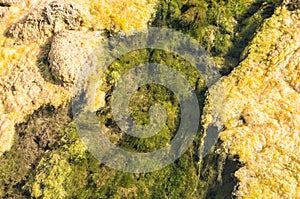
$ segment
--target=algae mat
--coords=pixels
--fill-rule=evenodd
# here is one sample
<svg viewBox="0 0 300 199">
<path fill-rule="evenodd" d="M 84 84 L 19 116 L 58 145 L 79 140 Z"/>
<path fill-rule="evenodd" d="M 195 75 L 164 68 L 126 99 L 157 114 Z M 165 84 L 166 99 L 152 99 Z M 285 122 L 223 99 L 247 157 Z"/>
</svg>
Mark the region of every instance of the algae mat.
<svg viewBox="0 0 300 199">
<path fill-rule="evenodd" d="M 2 198 L 232 198 L 299 198 L 299 192 L 299 101 L 300 80 L 299 55 L 300 38 L 298 33 L 300 23 L 299 0 L 270 1 L 250 0 L 234 1 L 207 1 L 203 0 L 191 1 L 180 0 L 142 1 L 17 1 L 2 0 L 0 4 L 1 55 L 0 78 L 0 131 L 1 153 L 5 152 L 0 158 L 0 194 Z M 206 89 L 185 60 L 173 54 L 151 49 L 132 52 L 113 63 L 107 71 L 99 92 L 101 108 L 97 111 L 99 121 L 105 122 L 111 141 L 129 150 L 138 149 L 142 151 L 153 150 L 166 144 L 178 124 L 178 103 L 170 91 L 156 85 L 141 87 L 133 97 L 130 106 L 133 111 L 132 117 L 142 124 L 149 123 L 148 109 L 152 104 L 159 103 L 165 107 L 169 116 L 168 124 L 157 138 L 149 141 L 134 139 L 124 136 L 110 115 L 109 100 L 113 86 L 121 73 L 135 65 L 153 62 L 171 65 L 180 70 L 193 85 L 196 90 L 200 108 L 204 106 L 202 121 L 204 129 L 200 128 L 198 134 L 189 150 L 178 160 L 162 170 L 151 173 L 137 174 L 119 172 L 105 166 L 91 155 L 78 137 L 70 109 L 71 90 L 76 76 L 76 71 L 89 54 L 103 39 L 122 31 L 144 28 L 148 25 L 176 29 L 195 38 L 214 59 L 223 77 L 213 88 L 210 94 L 205 95 Z M 219 129 L 220 138 L 214 149 L 203 159 L 199 158 L 199 149 L 211 129 Z M 211 99 L 216 99 L 216 95 L 222 95 L 226 103 L 219 104 Z M 224 92 L 219 92 L 219 87 L 226 88 Z"/>
</svg>

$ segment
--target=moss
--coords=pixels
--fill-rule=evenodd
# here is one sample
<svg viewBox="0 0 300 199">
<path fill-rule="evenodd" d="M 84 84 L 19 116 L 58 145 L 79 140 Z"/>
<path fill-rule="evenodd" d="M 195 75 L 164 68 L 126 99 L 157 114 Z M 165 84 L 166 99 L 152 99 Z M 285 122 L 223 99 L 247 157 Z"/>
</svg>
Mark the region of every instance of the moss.
<svg viewBox="0 0 300 199">
<path fill-rule="evenodd" d="M 232 157 L 227 157 L 226 144 L 217 146 L 203 161 L 199 160 L 198 151 L 202 130 L 199 128 L 199 134 L 195 141 L 188 151 L 178 160 L 162 170 L 144 174 L 134 174 L 119 172 L 102 164 L 87 151 L 77 135 L 75 125 L 72 123 L 61 132 L 62 126 L 49 126 L 49 130 L 55 132 L 58 136 L 50 146 L 45 145 L 38 154 L 34 154 L 34 161 L 27 164 L 21 162 L 26 156 L 16 148 L 3 156 L 1 167 L 1 181 L 5 186 L 1 187 L 0 195 L 8 197 L 59 198 L 180 198 L 229 197 L 237 180 L 231 176 L 239 166 L 233 165 L 226 166 L 227 162 L 235 162 Z M 218 62 L 222 72 L 227 73 L 237 64 L 241 53 L 248 44 L 263 21 L 271 15 L 278 2 L 246 0 L 240 1 L 192 1 L 164 0 L 159 3 L 156 17 L 151 25 L 179 29 L 197 39 Z M 166 108 L 169 117 L 167 123 L 158 135 L 150 139 L 136 139 L 123 135 L 114 122 L 109 105 L 111 91 L 120 76 L 133 67 L 145 63 L 153 62 L 171 66 L 183 74 L 195 90 L 201 107 L 204 100 L 205 85 L 198 73 L 184 60 L 180 56 L 158 50 L 146 49 L 132 52 L 122 57 L 111 65 L 105 73 L 104 82 L 100 89 L 106 93 L 106 106 L 98 110 L 99 120 L 109 128 L 109 136 L 112 142 L 128 150 L 144 152 L 151 151 L 164 146 L 173 136 L 179 122 L 178 103 L 173 94 L 166 88 L 153 84 L 142 87 L 132 96 L 130 106 L 132 118 L 139 124 L 145 124 L 149 123 L 148 111 L 150 106 L 156 103 L 162 104 Z M 112 32 L 136 28 L 145 27 L 145 22 L 150 16 L 154 5 L 150 3 L 150 9 L 145 12 L 139 12 L 135 16 L 123 9 L 137 3 L 137 10 L 143 10 L 149 2 L 139 1 L 118 2 L 114 1 L 107 2 L 103 7 L 98 0 L 92 3 L 83 1 L 78 3 L 87 7 L 91 12 L 91 19 L 86 16 L 83 26 L 92 30 L 99 30 L 106 29 Z M 270 19 L 264 25 L 250 47 L 245 52 L 245 57 L 250 56 L 252 60 L 247 59 L 243 64 L 267 60 L 268 56 L 263 52 L 272 46 L 272 41 L 280 38 L 281 34 L 276 32 L 278 21 Z M 252 157 L 249 152 L 244 150 L 236 144 L 230 153 L 240 155 L 241 160 L 245 160 Z M 14 49 L 1 49 L 1 53 L 5 56 L 5 60 L 15 59 L 17 54 L 10 55 Z M 248 135 L 243 138 L 256 141 L 246 142 L 251 149 L 257 147 L 256 142 L 259 138 Z M 222 134 L 222 139 L 226 141 L 241 135 L 236 132 Z M 241 88 L 245 85 L 256 86 L 254 81 L 237 81 Z M 269 177 L 262 184 L 278 185 Z M 236 117 L 226 123 L 228 128 L 233 127 Z M 64 94 L 57 94 L 61 96 L 54 104 L 61 104 L 60 99 L 64 99 Z M 271 34 L 277 37 L 265 39 L 264 35 Z M 6 70 L 11 62 L 7 62 L 1 69 Z M 252 196 L 257 196 L 256 189 L 252 189 Z M 236 175 L 242 180 L 243 171 Z M 278 160 L 279 155 L 273 154 L 274 159 Z M 56 90 L 54 86 L 50 86 L 52 90 Z M 282 189 L 289 190 L 284 185 Z M 228 171 L 223 167 L 231 168 Z M 273 27 L 268 29 L 264 27 Z"/>
<path fill-rule="evenodd" d="M 198 198 L 206 195 L 206 189 L 203 189 L 205 182 L 199 182 L 198 171 L 198 161 L 196 157 L 199 138 L 196 139 L 194 144 L 178 161 L 159 171 L 145 174 L 134 174 L 119 172 L 109 168 L 101 164 L 88 153 L 85 150 L 77 136 L 75 126 L 72 123 L 63 133 L 62 139 L 58 141 L 57 148 L 48 152 L 39 163 L 39 165 L 32 174 L 24 189 L 34 197 L 51 198 L 52 196 L 60 194 L 66 198 L 128 198 L 176 198 L 180 197 L 187 198 Z M 111 65 L 105 73 L 104 83 L 100 89 L 106 92 L 106 106 L 98 110 L 99 120 L 109 128 L 108 135 L 114 143 L 127 150 L 131 151 L 146 152 L 158 149 L 166 145 L 173 137 L 179 122 L 179 107 L 176 97 L 167 89 L 159 85 L 151 84 L 142 87 L 131 97 L 130 107 L 133 119 L 140 124 L 147 124 L 149 121 L 148 110 L 151 105 L 160 104 L 166 108 L 169 117 L 166 124 L 160 132 L 154 137 L 147 139 L 136 139 L 122 134 L 113 120 L 110 110 L 110 93 L 119 77 L 135 66 L 151 62 L 165 64 L 181 72 L 195 89 L 201 105 L 204 98 L 205 85 L 201 77 L 193 67 L 179 56 L 158 50 L 146 49 L 144 50 L 134 51 L 122 57 Z M 61 175 L 62 181 L 58 184 L 53 182 L 56 175 Z M 198 189 L 198 186 L 201 191 L 194 191 Z"/>
<path fill-rule="evenodd" d="M 240 60 L 240 55 L 251 39 L 259 27 L 263 20 L 271 16 L 274 10 L 274 8 L 280 5 L 280 1 L 266 1 L 254 0 L 232 1 L 207 1 L 203 0 L 199 1 L 176 1 L 164 0 L 159 3 L 156 17 L 152 24 L 154 26 L 174 28 L 189 34 L 200 42 L 205 48 L 216 60 L 221 72 L 227 74 L 237 65 Z"/>
<path fill-rule="evenodd" d="M 32 197 L 45 198 L 124 198 L 122 197 L 131 198 L 157 198 L 170 197 L 198 198 L 200 193 L 194 193 L 194 189 L 197 185 L 196 167 L 191 159 L 192 149 L 183 156 L 180 160 L 161 170 L 152 173 L 142 174 L 135 174 L 120 172 L 102 165 L 87 152 L 84 150 L 84 146 L 77 136 L 75 126 L 71 124 L 66 129 L 57 149 L 47 152 L 36 168 L 23 188 L 30 193 Z"/>
<path fill-rule="evenodd" d="M 35 170 L 34 174 L 24 187 L 30 188 L 29 192 L 31 192 L 31 196 L 37 198 L 66 198 L 70 193 L 79 191 L 77 190 L 84 187 L 80 182 L 87 175 L 85 166 L 87 166 L 85 150 L 85 146 L 78 137 L 75 127 L 72 124 L 64 131 L 62 139 L 58 144 L 60 149 L 57 149 L 47 153 L 42 159 Z"/>
<path fill-rule="evenodd" d="M 28 177 L 43 156 L 46 150 L 50 150 L 56 147 L 57 140 L 61 139 L 62 135 L 61 129 L 65 128 L 65 125 L 69 123 L 71 120 L 68 115 L 68 109 L 64 108 L 60 108 L 56 109 L 51 106 L 45 106 L 27 118 L 27 122 L 17 125 L 16 128 L 15 143 L 10 151 L 3 154 L 0 158 L 0 196 L 10 198 L 23 198 L 27 196 L 27 193 L 22 190 L 21 188 L 28 179 Z"/>
</svg>

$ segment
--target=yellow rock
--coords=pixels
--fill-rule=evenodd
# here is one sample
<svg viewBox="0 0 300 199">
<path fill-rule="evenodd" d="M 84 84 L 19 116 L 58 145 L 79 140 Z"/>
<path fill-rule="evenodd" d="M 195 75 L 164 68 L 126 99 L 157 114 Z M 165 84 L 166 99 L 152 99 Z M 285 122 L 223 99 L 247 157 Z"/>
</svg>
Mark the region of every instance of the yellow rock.
<svg viewBox="0 0 300 199">
<path fill-rule="evenodd" d="M 279 7 L 271 18 L 266 20 L 248 47 L 246 58 L 229 76 L 222 79 L 214 88 L 208 99 L 203 120 L 206 130 L 210 122 L 214 122 L 214 118 L 221 117 L 225 130 L 219 133 L 223 149 L 231 155 L 238 155 L 240 161 L 245 165 L 234 174 L 239 180 L 238 188 L 235 193 L 238 198 L 300 198 L 300 110 L 299 106 L 300 100 L 299 86 L 300 82 L 300 10 L 288 11 L 283 7 Z M 224 104 L 216 101 L 220 96 L 224 98 Z"/>
</svg>

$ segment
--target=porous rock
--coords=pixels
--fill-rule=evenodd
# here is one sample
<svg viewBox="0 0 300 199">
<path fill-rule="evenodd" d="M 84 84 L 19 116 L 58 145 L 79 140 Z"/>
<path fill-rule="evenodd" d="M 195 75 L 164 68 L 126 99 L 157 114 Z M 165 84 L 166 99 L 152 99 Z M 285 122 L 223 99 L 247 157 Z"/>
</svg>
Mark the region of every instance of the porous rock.
<svg viewBox="0 0 300 199">
<path fill-rule="evenodd" d="M 18 39 L 22 41 L 28 41 L 33 42 L 38 40 L 47 38 L 51 36 L 55 33 L 66 30 L 76 30 L 81 26 L 82 20 L 79 6 L 73 3 L 63 3 L 53 2 L 41 9 L 35 10 L 25 18 L 26 19 L 14 25 L 7 31 L 7 36 L 12 37 Z"/>
<path fill-rule="evenodd" d="M 85 36 L 82 32 L 70 31 L 65 31 L 67 32 L 62 32 L 55 36 L 52 42 L 51 49 L 48 56 L 49 61 L 50 65 L 50 70 L 54 76 L 57 81 L 64 84 L 74 85 L 79 71 L 83 66 L 91 67 L 96 63 L 92 62 L 95 61 L 90 54 L 91 52 L 91 45 L 88 44 L 87 39 L 90 39 L 96 35 Z M 86 67 L 84 70 L 88 70 Z"/>
</svg>

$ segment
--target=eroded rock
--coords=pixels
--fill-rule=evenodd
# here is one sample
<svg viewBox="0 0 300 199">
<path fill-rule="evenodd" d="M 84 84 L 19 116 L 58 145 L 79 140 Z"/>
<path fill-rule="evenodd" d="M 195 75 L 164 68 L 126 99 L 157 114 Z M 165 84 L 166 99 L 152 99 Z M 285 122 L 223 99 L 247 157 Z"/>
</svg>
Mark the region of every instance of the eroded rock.
<svg viewBox="0 0 300 199">
<path fill-rule="evenodd" d="M 299 86 L 300 80 L 299 67 L 300 59 L 299 55 L 300 43 L 300 36 L 299 32 L 300 24 L 300 10 L 290 11 L 284 8 L 278 8 L 270 19 L 266 20 L 248 47 L 248 53 L 244 60 L 231 74 L 216 85 L 208 97 L 208 102 L 205 108 L 204 125 L 207 131 L 211 122 L 216 123 L 221 118 L 224 129 L 220 133 L 223 149 L 229 155 L 237 156 L 244 166 L 234 173 L 239 181 L 235 194 L 239 198 L 298 198 L 300 194 L 299 162 L 300 152 L 299 148 L 300 142 L 300 114 L 299 105 L 300 99 Z M 225 98 L 223 102 L 218 99 Z"/>
<path fill-rule="evenodd" d="M 91 33 L 86 35 L 82 32 L 70 31 L 65 31 L 67 32 L 62 32 L 55 36 L 52 42 L 51 49 L 49 55 L 50 70 L 58 82 L 65 84 L 73 85 L 75 82 L 79 71 L 83 66 L 87 67 L 83 70 L 88 70 L 88 67 L 93 67 L 96 60 L 91 56 L 92 50 L 92 44 L 87 41 L 97 38 L 100 40 L 103 39 L 101 32 L 97 33 Z"/>
<path fill-rule="evenodd" d="M 22 41 L 28 41 L 33 42 L 40 39 L 44 39 L 49 37 L 56 33 L 66 30 L 77 30 L 80 26 L 82 22 L 82 18 L 80 12 L 80 7 L 73 3 L 65 3 L 52 2 L 52 3 L 39 10 L 34 11 L 30 14 L 24 20 L 19 23 L 13 25 L 7 32 L 7 36 L 12 37 L 18 39 Z"/>
</svg>

